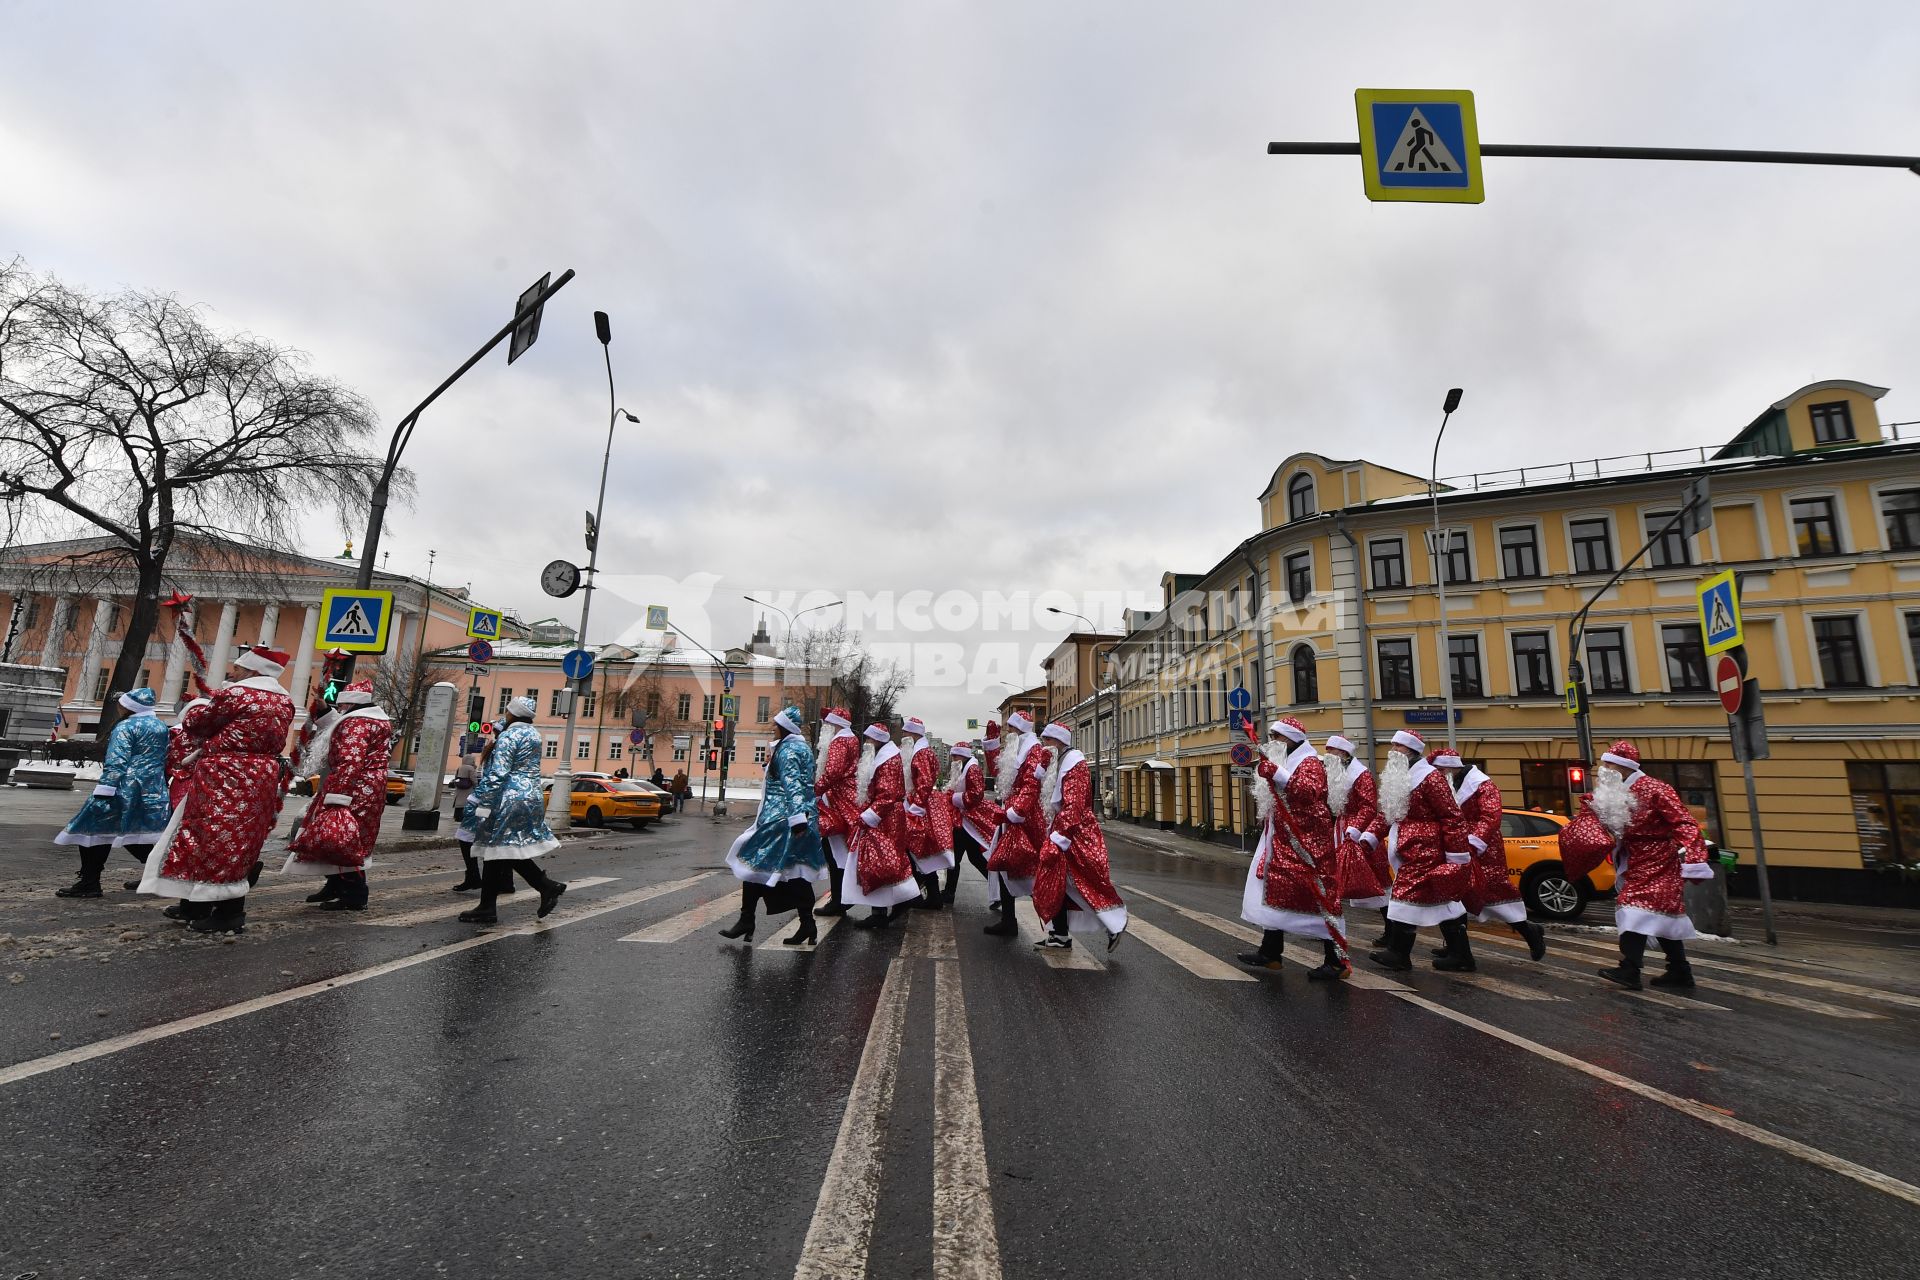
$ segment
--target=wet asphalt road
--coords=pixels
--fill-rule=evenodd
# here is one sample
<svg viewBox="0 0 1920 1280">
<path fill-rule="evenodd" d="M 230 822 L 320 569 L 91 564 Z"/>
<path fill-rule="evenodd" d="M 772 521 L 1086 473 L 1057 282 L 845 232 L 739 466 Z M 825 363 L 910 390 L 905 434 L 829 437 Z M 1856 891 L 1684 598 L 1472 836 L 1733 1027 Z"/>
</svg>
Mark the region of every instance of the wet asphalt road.
<svg viewBox="0 0 1920 1280">
<path fill-rule="evenodd" d="M 1903 944 L 1882 967 L 1827 969 L 1809 941 L 1776 958 L 1746 946 L 1695 950 L 1725 964 L 1690 1004 L 1632 998 L 1591 977 L 1610 945 L 1603 934 L 1560 932 L 1545 966 L 1478 934 L 1482 982 L 1420 972 L 1320 988 L 1297 966 L 1234 981 L 1203 962 L 1237 951 L 1239 867 L 1167 854 L 1113 831 L 1115 874 L 1144 926 L 1118 949 L 1057 967 L 1021 941 L 984 937 L 984 884 L 969 870 L 956 913 L 921 913 L 884 934 L 837 927 L 812 954 L 726 943 L 684 913 L 738 892 L 719 859 L 736 826 L 689 818 L 568 847 L 551 869 L 583 884 L 537 932 L 528 893 L 485 935 L 458 924 L 450 855 L 408 854 L 377 881 L 376 912 L 321 917 L 268 876 L 238 943 L 183 937 L 128 894 L 69 904 L 46 895 L 58 875 L 0 880 L 0 1010 L 0 1277 L 794 1276 L 826 1181 L 856 1192 L 819 1216 L 828 1228 L 871 1203 L 865 1274 L 893 1276 L 1607 1276 L 1913 1276 L 1919 1228 L 1920 1148 L 1909 1102 L 1920 1033 L 1920 970 Z M 977 1093 L 980 1132 L 969 1153 L 985 1170 L 984 1196 L 944 1225 L 955 1250 L 936 1259 L 937 1127 Z M 890 998 L 905 1002 L 885 1122 L 851 1145 L 841 1139 L 847 1100 L 885 1031 Z M 959 980 L 971 1074 L 935 1098 L 936 987 Z M 391 970 L 277 1003 L 283 994 L 385 965 Z M 260 1001 L 209 1025 L 169 1025 Z M 390 927 L 377 921 L 438 910 L 442 916 Z M 1874 941 L 1852 929 L 1849 955 Z"/>
</svg>

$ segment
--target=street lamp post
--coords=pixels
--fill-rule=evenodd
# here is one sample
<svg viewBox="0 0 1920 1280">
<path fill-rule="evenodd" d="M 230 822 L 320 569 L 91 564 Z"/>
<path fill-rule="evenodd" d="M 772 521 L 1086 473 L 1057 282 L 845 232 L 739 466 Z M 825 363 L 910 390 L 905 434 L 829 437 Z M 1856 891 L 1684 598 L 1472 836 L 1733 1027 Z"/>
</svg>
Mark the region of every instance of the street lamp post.
<svg viewBox="0 0 1920 1280">
<path fill-rule="evenodd" d="M 1116 690 L 1112 736 L 1114 740 L 1111 758 L 1106 750 L 1106 743 L 1101 731 L 1101 685 L 1097 683 L 1095 692 L 1094 729 L 1096 753 L 1095 766 L 1097 770 L 1105 766 L 1109 776 L 1109 791 L 1106 799 L 1110 810 L 1117 804 L 1119 755 L 1117 739 L 1118 729 L 1117 717 L 1118 707 Z M 1098 626 L 1085 616 L 1050 606 L 1048 611 L 1058 615 L 1076 619 L 1086 624 L 1090 631 L 1098 633 Z M 1116 645 L 1095 646 L 1092 651 L 1096 661 L 1110 660 Z"/>
<path fill-rule="evenodd" d="M 1440 650 L 1439 660 L 1440 678 L 1443 686 L 1448 750 L 1457 750 L 1446 587 L 1447 583 L 1446 555 L 1451 549 L 1443 544 L 1437 497 L 1437 459 L 1441 441 L 1452 412 L 1458 408 L 1462 395 L 1461 388 L 1453 388 L 1447 392 L 1443 405 L 1443 420 L 1434 444 L 1429 488 L 1433 530 L 1432 536 L 1433 562 L 1438 586 Z"/>
<path fill-rule="evenodd" d="M 841 606 L 845 602 L 837 600 L 813 606 L 791 613 L 781 607 L 748 595 L 742 595 L 745 601 L 773 610 L 783 618 L 785 628 L 783 636 L 783 659 L 790 667 L 790 656 L 792 636 L 797 620 L 808 613 Z M 808 704 L 802 708 L 808 720 L 813 719 L 810 654 L 803 662 L 803 679 L 807 689 L 806 699 Z"/>
<path fill-rule="evenodd" d="M 589 547 L 589 563 L 586 567 L 578 647 L 586 649 L 599 546 L 612 442 L 616 426 L 623 415 L 629 422 L 640 422 L 633 414 L 617 407 L 610 358 L 610 322 L 606 312 L 595 311 L 594 316 L 596 334 L 603 348 L 609 390 L 610 418 Z M 589 685 L 595 673 L 589 672 L 587 676 L 577 681 L 569 699 L 566 726 L 561 746 L 560 762 L 555 774 L 548 805 L 548 825 L 564 829 L 571 826 L 571 764 L 578 721 L 580 695 Z"/>
</svg>

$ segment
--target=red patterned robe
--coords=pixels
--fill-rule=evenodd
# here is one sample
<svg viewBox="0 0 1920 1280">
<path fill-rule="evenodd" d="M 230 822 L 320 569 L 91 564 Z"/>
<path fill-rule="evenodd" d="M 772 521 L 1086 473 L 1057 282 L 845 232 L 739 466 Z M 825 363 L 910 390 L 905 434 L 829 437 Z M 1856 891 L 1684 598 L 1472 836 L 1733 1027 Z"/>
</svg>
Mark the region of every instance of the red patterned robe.
<svg viewBox="0 0 1920 1280">
<path fill-rule="evenodd" d="M 1712 877 L 1705 843 L 1697 822 L 1671 785 L 1637 771 L 1628 779 L 1633 805 L 1625 830 L 1617 837 L 1602 824 L 1587 796 L 1578 817 L 1561 830 L 1560 842 L 1563 866 L 1568 875 L 1576 879 L 1591 872 L 1605 858 L 1612 856 L 1616 869 L 1616 927 L 1621 931 L 1682 940 L 1697 936 L 1685 907 L 1683 880 Z"/>
<path fill-rule="evenodd" d="M 911 755 L 908 797 L 909 850 L 917 871 L 923 875 L 936 873 L 954 866 L 952 812 L 943 802 L 944 793 L 940 785 L 936 753 L 922 740 Z"/>
<path fill-rule="evenodd" d="M 164 768 L 169 789 L 170 804 L 177 807 L 184 798 L 190 776 L 185 767 L 186 758 L 201 745 L 200 739 L 186 728 L 184 722 L 185 716 L 200 706 L 207 705 L 207 699 L 195 699 L 184 707 L 179 718 L 183 722 L 170 726 L 168 751 Z"/>
<path fill-rule="evenodd" d="M 1379 814 L 1377 781 L 1366 763 L 1355 759 L 1347 765 L 1349 782 L 1345 803 L 1334 824 L 1340 839 L 1339 858 L 1342 900 L 1364 908 L 1385 908 L 1393 875 L 1384 851 L 1385 822 Z"/>
<path fill-rule="evenodd" d="M 877 750 L 865 809 L 860 812 L 841 896 L 845 904 L 887 907 L 919 897 L 921 889 L 913 874 L 906 821 L 904 768 L 898 747 L 889 742 Z"/>
<path fill-rule="evenodd" d="M 1016 771 L 988 856 L 989 896 L 1000 896 L 1002 886 L 1015 897 L 1032 895 L 1039 862 L 1039 842 L 1045 838 L 1046 823 L 1041 800 L 1041 780 L 1053 757 L 1050 747 L 1036 741 L 1014 767 Z M 1009 758 L 1002 756 L 1004 766 Z"/>
<path fill-rule="evenodd" d="M 187 736 L 201 741 L 201 757 L 192 769 L 168 832 L 152 850 L 140 892 L 195 901 L 216 901 L 246 896 L 249 873 L 277 819 L 282 797 L 281 753 L 286 747 L 294 716 L 291 697 L 272 677 L 258 676 L 224 685 L 209 703 L 188 711 L 182 724 Z"/>
<path fill-rule="evenodd" d="M 1410 767 L 1411 792 L 1406 816 L 1388 829 L 1388 855 L 1395 872 L 1388 908 L 1389 919 L 1416 926 L 1431 925 L 1461 916 L 1466 912 L 1460 900 L 1470 888 L 1471 845 L 1447 775 L 1425 760 L 1416 760 Z"/>
<path fill-rule="evenodd" d="M 299 868 L 322 875 L 363 870 L 367 864 L 378 835 L 386 804 L 386 777 L 391 748 L 392 725 L 385 713 L 373 707 L 347 713 L 330 734 L 322 779 L 294 837 L 284 872 Z"/>
<path fill-rule="evenodd" d="M 856 801 L 858 762 L 861 742 L 850 729 L 843 728 L 828 742 L 825 769 L 816 783 L 820 832 L 837 865 L 844 869 L 847 864 L 850 840 L 861 827 L 859 805 Z"/>
<path fill-rule="evenodd" d="M 1107 933 L 1116 935 L 1126 931 L 1127 909 L 1112 883 L 1107 849 L 1101 828 L 1091 805 L 1091 769 L 1083 753 L 1070 749 L 1062 760 L 1049 807 L 1053 812 L 1046 842 L 1041 846 L 1033 890 L 1034 907 L 1042 920 L 1054 921 L 1070 901 L 1077 911 L 1070 921 L 1092 916 Z"/>
<path fill-rule="evenodd" d="M 988 794 L 983 769 L 977 760 L 968 760 L 958 792 L 948 791 L 955 827 L 966 831 L 984 852 L 992 842 L 993 834 L 1003 820 L 1003 810 Z"/>
<path fill-rule="evenodd" d="M 1327 806 L 1327 780 L 1324 766 L 1310 742 L 1295 746 L 1280 763 L 1264 757 L 1256 770 L 1276 799 L 1256 845 L 1243 891 L 1241 917 L 1259 928 L 1336 941 L 1335 926 L 1339 916 L 1339 868 L 1333 816 Z"/>
<path fill-rule="evenodd" d="M 1503 806 L 1500 789 L 1476 766 L 1467 770 L 1455 792 L 1473 852 L 1470 887 L 1462 898 L 1468 912 L 1481 922 L 1523 923 L 1527 918 L 1524 902 L 1512 882 L 1506 858 L 1502 828 Z"/>
</svg>

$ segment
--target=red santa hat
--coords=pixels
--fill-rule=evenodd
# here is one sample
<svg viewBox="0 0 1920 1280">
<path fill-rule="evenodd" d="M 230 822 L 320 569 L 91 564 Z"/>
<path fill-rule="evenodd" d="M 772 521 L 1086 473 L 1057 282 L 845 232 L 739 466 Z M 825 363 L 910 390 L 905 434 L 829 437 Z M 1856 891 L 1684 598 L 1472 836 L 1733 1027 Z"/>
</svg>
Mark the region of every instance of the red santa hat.
<svg viewBox="0 0 1920 1280">
<path fill-rule="evenodd" d="M 360 706 L 371 705 L 374 701 L 374 691 L 371 679 L 360 679 L 351 683 L 335 697 L 336 705 L 343 706 Z"/>
<path fill-rule="evenodd" d="M 884 744 L 890 742 L 892 737 L 891 731 L 885 724 L 875 723 L 870 725 L 864 732 L 864 736 L 875 743 Z"/>
<path fill-rule="evenodd" d="M 832 707 L 827 710 L 823 717 L 824 722 L 843 728 L 851 729 L 850 711 L 841 707 Z"/>
<path fill-rule="evenodd" d="M 1424 741 L 1418 734 L 1410 730 L 1399 730 L 1392 735 L 1392 744 L 1413 752 L 1416 755 L 1424 755 L 1426 748 Z"/>
<path fill-rule="evenodd" d="M 1047 725 L 1040 735 L 1043 738 L 1051 739 L 1065 745 L 1071 745 L 1071 730 L 1063 724 L 1054 722 Z"/>
<path fill-rule="evenodd" d="M 1601 757 L 1602 762 L 1619 767 L 1629 773 L 1638 771 L 1641 767 L 1640 753 L 1632 743 L 1626 740 L 1618 740 Z"/>
<path fill-rule="evenodd" d="M 233 659 L 233 665 L 265 676 L 277 676 L 283 672 L 290 660 L 290 655 L 285 651 L 278 650 L 264 644 L 258 644 L 246 648 Z"/>
<path fill-rule="evenodd" d="M 992 745 L 997 745 L 1000 739 L 1000 728 L 996 721 L 988 720 L 984 736 L 984 743 L 989 745 L 988 749 L 992 749 Z"/>
<path fill-rule="evenodd" d="M 1429 762 L 1437 767 L 1446 768 L 1463 767 L 1463 761 L 1455 749 L 1448 747 L 1436 747 L 1428 755 Z"/>
<path fill-rule="evenodd" d="M 1283 737 L 1297 744 L 1306 742 L 1309 736 L 1298 718 L 1287 716 L 1271 723 L 1269 727 L 1269 734 Z"/>
<path fill-rule="evenodd" d="M 904 732 L 924 738 L 927 732 L 924 722 L 917 717 L 909 717 L 903 723 L 902 728 Z"/>
<path fill-rule="evenodd" d="M 1325 743 L 1326 749 L 1341 751 L 1351 756 L 1357 754 L 1357 749 L 1354 743 L 1343 735 L 1337 733 L 1329 736 Z"/>
<path fill-rule="evenodd" d="M 1022 734 L 1033 731 L 1034 721 L 1025 711 L 1017 710 L 1009 716 L 1006 726 Z"/>
<path fill-rule="evenodd" d="M 971 742 L 963 739 L 952 744 L 949 749 L 951 755 L 971 759 L 974 753 Z"/>
</svg>

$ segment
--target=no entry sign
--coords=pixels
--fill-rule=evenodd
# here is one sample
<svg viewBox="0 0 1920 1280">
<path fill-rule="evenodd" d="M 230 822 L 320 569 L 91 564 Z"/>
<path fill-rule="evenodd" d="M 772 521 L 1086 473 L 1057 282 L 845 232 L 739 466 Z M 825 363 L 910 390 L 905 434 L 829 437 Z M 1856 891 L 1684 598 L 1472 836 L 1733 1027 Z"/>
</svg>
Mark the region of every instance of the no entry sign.
<svg viewBox="0 0 1920 1280">
<path fill-rule="evenodd" d="M 1717 660 L 1715 672 L 1715 686 L 1724 709 L 1729 716 L 1737 715 L 1742 704 L 1744 684 L 1743 676 L 1738 663 L 1731 655 L 1721 655 Z"/>
</svg>

